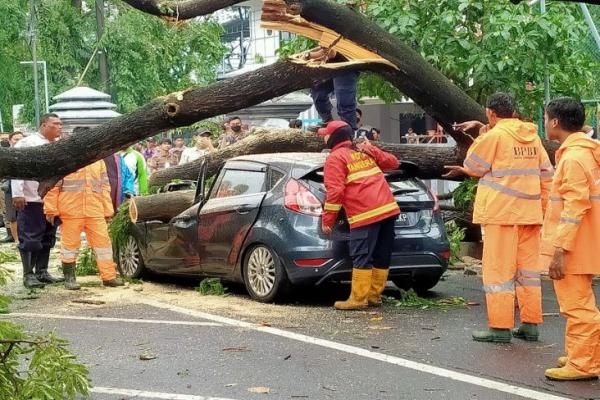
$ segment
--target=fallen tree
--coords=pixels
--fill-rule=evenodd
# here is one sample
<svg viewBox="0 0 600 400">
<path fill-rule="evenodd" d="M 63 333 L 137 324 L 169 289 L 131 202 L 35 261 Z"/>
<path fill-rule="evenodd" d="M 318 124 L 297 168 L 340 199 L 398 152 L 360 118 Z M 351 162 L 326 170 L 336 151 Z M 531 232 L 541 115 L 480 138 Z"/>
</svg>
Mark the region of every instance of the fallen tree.
<svg viewBox="0 0 600 400">
<path fill-rule="evenodd" d="M 190 207 L 194 204 L 195 195 L 194 191 L 178 191 L 131 198 L 129 202 L 129 216 L 132 222 L 156 220 L 167 222 L 172 218 Z"/>
<path fill-rule="evenodd" d="M 186 179 L 193 180 L 197 179 L 203 160 L 208 163 L 208 175 L 214 175 L 227 160 L 234 157 L 250 154 L 293 152 L 318 152 L 324 149 L 323 139 L 313 134 L 307 134 L 291 129 L 278 129 L 258 128 L 249 136 L 232 145 L 207 155 L 193 162 L 161 170 L 150 176 L 149 186 L 162 186 L 176 179 Z M 394 154 L 398 159 L 415 163 L 419 166 L 419 176 L 423 178 L 437 178 L 442 174 L 444 165 L 449 165 L 461 162 L 462 156 L 456 147 L 440 145 L 428 145 L 430 146 L 384 143 L 374 143 L 381 148 Z"/>
</svg>

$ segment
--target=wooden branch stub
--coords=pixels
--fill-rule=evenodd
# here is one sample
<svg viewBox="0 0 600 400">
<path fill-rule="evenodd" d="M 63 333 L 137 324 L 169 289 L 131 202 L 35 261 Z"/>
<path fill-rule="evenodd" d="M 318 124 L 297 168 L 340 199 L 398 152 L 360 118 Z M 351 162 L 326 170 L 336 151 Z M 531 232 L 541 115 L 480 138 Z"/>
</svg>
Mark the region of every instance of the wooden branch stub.
<svg viewBox="0 0 600 400">
<path fill-rule="evenodd" d="M 165 106 L 165 110 L 167 114 L 170 118 L 174 118 L 179 112 L 180 108 L 179 104 L 175 103 L 167 103 Z"/>
</svg>

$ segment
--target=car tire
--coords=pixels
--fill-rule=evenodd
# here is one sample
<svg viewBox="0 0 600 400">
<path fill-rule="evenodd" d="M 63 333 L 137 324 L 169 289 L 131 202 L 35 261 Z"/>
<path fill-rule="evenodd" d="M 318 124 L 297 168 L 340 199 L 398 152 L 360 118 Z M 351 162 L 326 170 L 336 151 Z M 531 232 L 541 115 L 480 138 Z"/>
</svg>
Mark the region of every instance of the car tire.
<svg viewBox="0 0 600 400">
<path fill-rule="evenodd" d="M 121 275 L 128 278 L 139 279 L 144 275 L 145 267 L 138 242 L 133 236 L 129 236 L 125 244 L 121 245 L 118 250 L 118 261 L 119 271 Z"/>
<path fill-rule="evenodd" d="M 407 278 L 395 278 L 391 279 L 395 286 L 396 286 L 400 289 L 405 290 L 409 290 L 411 287 L 411 281 L 410 277 L 405 277 Z"/>
<path fill-rule="evenodd" d="M 282 299 L 289 291 L 291 287 L 287 274 L 278 256 L 272 249 L 267 246 L 260 244 L 251 247 L 246 253 L 243 264 L 243 272 L 244 282 L 246 289 L 252 298 L 257 301 L 267 303 Z"/>
<path fill-rule="evenodd" d="M 413 283 L 412 286 L 416 293 L 420 295 L 425 294 L 431 289 L 436 286 L 442 276 L 434 275 L 430 276 L 424 276 L 416 278 Z"/>
</svg>

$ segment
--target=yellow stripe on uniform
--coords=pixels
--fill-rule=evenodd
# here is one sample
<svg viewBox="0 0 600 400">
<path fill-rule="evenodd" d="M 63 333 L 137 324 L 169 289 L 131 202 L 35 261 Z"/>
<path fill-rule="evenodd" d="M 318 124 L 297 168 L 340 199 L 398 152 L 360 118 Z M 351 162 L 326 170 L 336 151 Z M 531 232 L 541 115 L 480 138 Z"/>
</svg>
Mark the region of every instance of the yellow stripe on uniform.
<svg viewBox="0 0 600 400">
<path fill-rule="evenodd" d="M 375 175 L 383 171 L 378 167 L 373 167 L 373 168 L 366 170 L 353 173 L 348 175 L 345 182 L 349 183 L 358 179 Z"/>
<path fill-rule="evenodd" d="M 369 211 L 359 214 L 353 216 L 348 218 L 348 222 L 351 224 L 365 220 L 394 210 L 398 209 L 398 206 L 396 202 L 392 202 Z"/>
<path fill-rule="evenodd" d="M 326 202 L 324 206 L 324 210 L 327 211 L 339 211 L 342 207 L 342 205 L 341 204 L 337 204 L 329 203 Z"/>
</svg>

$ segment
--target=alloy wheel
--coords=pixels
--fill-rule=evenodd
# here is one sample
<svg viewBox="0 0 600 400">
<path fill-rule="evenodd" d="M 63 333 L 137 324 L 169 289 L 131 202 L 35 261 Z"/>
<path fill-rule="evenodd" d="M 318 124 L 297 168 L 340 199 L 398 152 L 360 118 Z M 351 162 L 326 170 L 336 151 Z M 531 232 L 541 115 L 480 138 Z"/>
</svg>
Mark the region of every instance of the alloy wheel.
<svg viewBox="0 0 600 400">
<path fill-rule="evenodd" d="M 140 262 L 141 258 L 140 251 L 137 243 L 135 239 L 130 236 L 127 240 L 126 244 L 120 249 L 119 256 L 120 263 L 121 269 L 123 274 L 128 277 L 132 277 L 138 270 L 140 266 Z"/>
<path fill-rule="evenodd" d="M 275 263 L 272 252 L 267 248 L 263 246 L 260 246 L 253 249 L 248 259 L 247 269 L 247 275 L 250 287 L 259 296 L 265 296 L 269 294 L 275 285 L 276 275 L 276 270 Z"/>
</svg>

